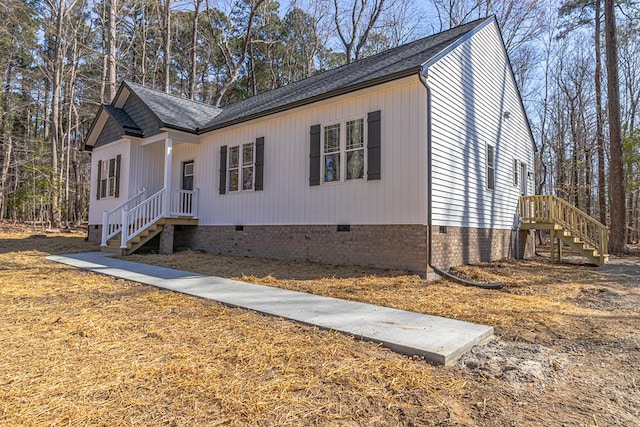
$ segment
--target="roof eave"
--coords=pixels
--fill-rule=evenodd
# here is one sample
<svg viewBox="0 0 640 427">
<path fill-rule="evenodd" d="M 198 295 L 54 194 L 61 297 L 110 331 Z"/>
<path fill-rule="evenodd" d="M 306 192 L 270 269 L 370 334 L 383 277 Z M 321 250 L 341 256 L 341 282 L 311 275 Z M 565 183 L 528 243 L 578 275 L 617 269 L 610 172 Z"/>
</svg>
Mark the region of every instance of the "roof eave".
<svg viewBox="0 0 640 427">
<path fill-rule="evenodd" d="M 341 88 L 328 92 L 303 99 L 245 116 L 215 124 L 196 131 L 199 135 L 249 121 L 286 111 L 303 106 L 353 92 L 414 75 L 422 69 L 419 65 L 402 71 L 377 78 L 353 85 Z"/>
<path fill-rule="evenodd" d="M 91 140 L 93 132 L 103 112 L 108 113 L 104 107 L 104 104 L 101 104 L 97 112 L 96 113 L 88 131 L 87 136 L 83 145 L 83 149 L 86 151 L 92 151 L 95 141 L 89 145 L 89 141 Z"/>
</svg>

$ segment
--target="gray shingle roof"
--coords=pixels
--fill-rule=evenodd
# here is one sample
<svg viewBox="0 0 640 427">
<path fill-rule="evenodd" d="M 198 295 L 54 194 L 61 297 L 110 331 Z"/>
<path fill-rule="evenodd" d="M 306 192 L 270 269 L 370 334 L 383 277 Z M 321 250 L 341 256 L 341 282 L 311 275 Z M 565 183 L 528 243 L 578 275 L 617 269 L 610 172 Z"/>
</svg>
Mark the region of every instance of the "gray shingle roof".
<svg viewBox="0 0 640 427">
<path fill-rule="evenodd" d="M 431 63 L 449 48 L 495 18 L 491 17 L 477 20 L 415 41 L 340 67 L 320 73 L 311 77 L 221 108 L 170 95 L 130 82 L 124 82 L 156 115 L 164 126 L 199 134 L 228 126 L 357 90 L 408 76 L 419 72 L 422 66 Z"/>
<path fill-rule="evenodd" d="M 124 82 L 134 94 L 140 98 L 143 103 L 147 105 L 164 125 L 168 127 L 187 131 L 195 133 L 215 117 L 221 113 L 221 109 L 211 105 L 186 99 L 148 88 L 129 81 Z"/>
<path fill-rule="evenodd" d="M 450 46 L 473 30 L 486 22 L 495 19 L 491 17 L 478 20 L 383 52 L 378 54 L 316 75 L 311 77 L 253 97 L 222 108 L 222 113 L 210 120 L 205 129 L 215 129 L 246 120 L 255 116 L 263 116 L 269 113 L 288 109 L 359 89 L 410 75 L 418 72 L 423 64 L 427 63 Z"/>
<path fill-rule="evenodd" d="M 104 104 L 103 107 L 112 118 L 123 128 L 124 132 L 128 135 L 134 136 L 141 137 L 143 136 L 143 132 L 132 119 L 123 109 L 117 108 L 113 106 L 108 104 Z"/>
</svg>

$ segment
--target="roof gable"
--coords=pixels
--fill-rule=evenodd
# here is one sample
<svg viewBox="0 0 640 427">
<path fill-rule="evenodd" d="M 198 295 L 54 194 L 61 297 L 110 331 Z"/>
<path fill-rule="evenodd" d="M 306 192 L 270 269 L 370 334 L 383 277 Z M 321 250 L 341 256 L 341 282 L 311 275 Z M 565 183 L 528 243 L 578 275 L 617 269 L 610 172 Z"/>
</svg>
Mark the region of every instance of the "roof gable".
<svg viewBox="0 0 640 427">
<path fill-rule="evenodd" d="M 95 146 L 104 144 L 112 141 L 105 140 L 105 127 L 109 126 L 109 135 L 119 138 L 124 135 L 136 137 L 143 137 L 143 132 L 124 110 L 108 104 L 102 104 L 91 125 L 87 136 L 85 140 L 85 149 L 90 150 Z"/>
<path fill-rule="evenodd" d="M 141 100 L 155 115 L 162 124 L 162 126 L 193 133 L 197 133 L 205 124 L 222 112 L 220 108 L 207 104 L 190 100 L 148 88 L 138 84 L 128 81 L 122 83 Z"/>
</svg>

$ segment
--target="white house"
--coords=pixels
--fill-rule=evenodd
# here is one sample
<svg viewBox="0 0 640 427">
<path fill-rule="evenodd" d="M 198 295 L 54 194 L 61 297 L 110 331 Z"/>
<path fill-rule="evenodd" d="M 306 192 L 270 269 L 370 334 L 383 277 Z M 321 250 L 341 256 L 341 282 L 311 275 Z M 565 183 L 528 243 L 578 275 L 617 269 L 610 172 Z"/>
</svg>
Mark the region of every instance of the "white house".
<svg viewBox="0 0 640 427">
<path fill-rule="evenodd" d="M 496 20 L 492 17 L 469 23 L 222 108 L 190 101 L 123 81 L 113 103 L 100 107 L 85 144 L 92 155 L 89 239 L 128 253 L 161 231 L 161 251 L 171 251 L 174 245 L 225 254 L 304 259 L 330 263 L 349 263 L 427 272 L 430 266 L 441 268 L 466 263 L 527 255 L 533 249 L 529 231 L 518 229 L 518 196 L 533 193 L 534 142 Z"/>
</svg>

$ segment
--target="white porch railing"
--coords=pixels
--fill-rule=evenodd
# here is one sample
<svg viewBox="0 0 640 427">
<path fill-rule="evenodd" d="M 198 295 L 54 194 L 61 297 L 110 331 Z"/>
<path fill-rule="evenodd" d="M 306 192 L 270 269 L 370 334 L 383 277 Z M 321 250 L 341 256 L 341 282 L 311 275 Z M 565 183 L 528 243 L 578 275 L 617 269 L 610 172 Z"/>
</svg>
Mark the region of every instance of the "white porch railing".
<svg viewBox="0 0 640 427">
<path fill-rule="evenodd" d="M 199 198 L 199 193 L 198 188 L 194 190 L 174 190 L 171 192 L 170 207 L 170 215 L 175 216 L 186 216 L 197 217 Z"/>
<path fill-rule="evenodd" d="M 139 234 L 152 224 L 163 217 L 164 209 L 164 199 L 166 191 L 162 189 L 141 203 L 129 210 L 122 210 L 122 219 L 121 248 L 127 248 L 127 242 Z"/>
<path fill-rule="evenodd" d="M 107 242 L 121 231 L 122 227 L 122 212 L 131 208 L 139 204 L 144 200 L 146 189 L 143 188 L 141 191 L 117 207 L 109 211 L 105 211 L 103 215 L 103 221 L 101 246 L 107 246 Z"/>
</svg>

